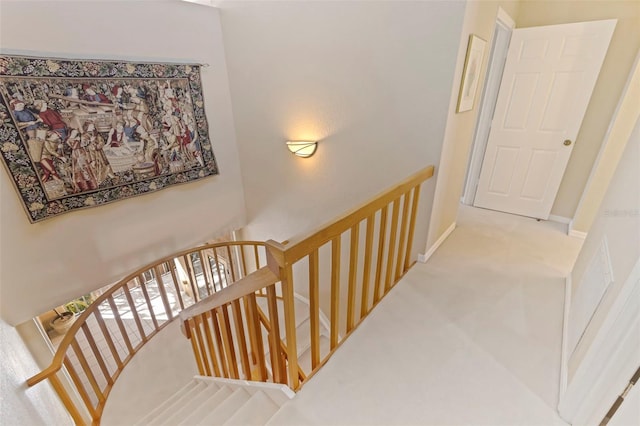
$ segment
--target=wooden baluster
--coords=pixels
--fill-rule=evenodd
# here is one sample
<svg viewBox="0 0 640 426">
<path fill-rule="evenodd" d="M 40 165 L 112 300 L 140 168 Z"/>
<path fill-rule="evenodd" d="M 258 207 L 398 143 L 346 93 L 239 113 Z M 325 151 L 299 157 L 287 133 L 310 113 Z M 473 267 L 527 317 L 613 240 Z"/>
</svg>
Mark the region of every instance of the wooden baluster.
<svg viewBox="0 0 640 426">
<path fill-rule="evenodd" d="M 402 214 L 401 227 L 398 248 L 398 252 L 396 262 L 396 270 L 394 282 L 395 283 L 398 281 L 404 272 L 403 266 L 406 232 L 407 226 L 407 222 L 409 210 L 409 192 L 404 194 L 404 198 Z"/>
<path fill-rule="evenodd" d="M 236 338 L 238 346 L 239 354 L 246 380 L 251 380 L 251 371 L 245 335 L 243 323 L 243 319 L 240 302 L 239 302 L 238 298 L 231 303 L 233 317 L 234 319 L 236 334 Z"/>
<path fill-rule="evenodd" d="M 254 248 L 255 267 L 255 271 L 256 270 L 260 269 L 260 260 L 259 256 L 258 245 L 254 244 L 253 248 Z"/>
<path fill-rule="evenodd" d="M 310 325 L 311 351 L 311 362 L 312 370 L 316 369 L 320 363 L 320 341 L 319 300 L 319 257 L 318 248 L 309 255 L 309 293 Z"/>
<path fill-rule="evenodd" d="M 86 425 L 85 420 L 76 406 L 73 402 L 60 380 L 57 376 L 57 374 L 52 374 L 49 378 L 54 389 L 57 393 L 64 405 L 67 410 L 70 414 L 76 425 Z"/>
<path fill-rule="evenodd" d="M 218 310 L 211 310 L 211 318 L 212 330 L 214 334 L 217 350 L 217 352 L 220 358 L 220 366 L 222 370 L 223 377 L 230 377 L 229 371 L 227 365 L 227 361 L 225 355 L 220 328 L 217 315 L 218 315 Z"/>
<path fill-rule="evenodd" d="M 121 318 L 119 311 L 115 302 L 112 296 L 109 296 L 107 300 L 110 306 L 117 325 L 119 329 L 128 351 L 130 357 L 135 352 L 133 347 L 129 338 L 128 332 Z M 123 294 L 128 292 L 123 288 L 122 290 Z"/>
<path fill-rule="evenodd" d="M 198 256 L 199 257 L 206 289 L 209 296 L 213 294 L 214 291 L 215 293 L 215 288 L 212 289 L 210 286 L 208 271 L 209 273 L 209 266 L 208 262 L 209 261 L 205 262 L 206 259 L 209 259 L 204 255 L 202 250 L 201 250 L 197 252 Z"/>
<path fill-rule="evenodd" d="M 246 261 L 244 249 L 245 248 L 244 245 L 240 245 L 239 248 L 239 249 L 241 256 L 242 276 L 243 277 L 247 275 L 246 265 Z"/>
<path fill-rule="evenodd" d="M 101 371 L 105 379 L 109 385 L 113 385 L 113 381 L 111 375 L 105 363 L 103 356 L 98 348 L 87 322 L 84 322 L 81 326 L 81 328 L 97 361 Z M 106 335 L 104 339 L 107 339 Z"/>
<path fill-rule="evenodd" d="M 413 188 L 413 196 L 409 226 L 408 235 L 407 247 L 405 253 L 404 271 L 407 271 L 411 265 L 411 253 L 413 240 L 415 229 L 415 225 L 417 213 L 417 208 L 419 200 L 420 190 L 420 185 Z"/>
<path fill-rule="evenodd" d="M 86 358 L 76 339 L 71 342 L 71 347 L 75 353 L 78 360 L 94 392 L 97 397 L 99 402 L 104 403 L 105 398 L 92 370 L 88 363 Z"/>
<path fill-rule="evenodd" d="M 203 320 L 204 332 L 211 361 L 211 365 L 213 368 L 214 375 L 217 377 L 220 377 L 220 370 L 218 362 L 217 357 L 216 351 L 213 342 L 213 337 L 211 328 L 209 324 L 209 318 L 216 313 L 209 312 L 202 314 Z"/>
<path fill-rule="evenodd" d="M 84 385 L 70 359 L 66 356 L 63 363 L 77 391 L 93 419 L 96 411 L 94 406 Z"/>
<path fill-rule="evenodd" d="M 381 209 L 379 236 L 377 251 L 377 259 L 375 279 L 374 286 L 374 293 L 373 306 L 380 300 L 380 289 L 382 281 L 382 272 L 383 256 L 385 247 L 386 235 L 387 217 L 388 205 Z"/>
<path fill-rule="evenodd" d="M 347 313 L 347 333 L 353 329 L 354 325 L 354 319 L 356 292 L 356 285 L 359 241 L 359 231 L 360 223 L 358 223 L 351 228 L 350 249 L 349 277 L 348 288 Z"/>
<path fill-rule="evenodd" d="M 221 279 L 220 274 L 219 266 L 217 262 L 216 251 L 216 247 L 210 248 L 207 252 L 207 260 L 210 272 L 210 277 L 214 292 L 218 292 L 223 288 L 220 279 Z M 216 286 L 216 274 L 218 280 L 219 286 Z"/>
<path fill-rule="evenodd" d="M 363 272 L 362 287 L 362 294 L 361 303 L 360 318 L 366 316 L 369 311 L 369 291 L 371 267 L 373 240 L 373 235 L 375 220 L 375 216 L 372 215 L 367 218 L 366 227 L 366 233 L 365 248 Z"/>
<path fill-rule="evenodd" d="M 340 263 L 341 241 L 341 236 L 337 236 L 332 240 L 331 259 L 331 301 L 330 316 L 331 314 L 330 347 L 332 351 L 336 346 L 337 348 L 339 331 L 339 312 L 340 290 Z"/>
<path fill-rule="evenodd" d="M 137 308 L 133 300 L 129 290 L 128 284 L 123 287 L 123 291 L 130 307 L 130 310 L 133 316 L 141 338 L 141 343 L 135 348 L 133 352 L 134 352 L 145 343 L 148 339 L 144 331 L 141 320 L 137 311 Z"/>
<path fill-rule="evenodd" d="M 159 327 L 159 325 L 155 315 L 151 301 L 144 281 L 144 277 L 141 275 L 138 277 L 140 282 L 140 287 L 143 293 L 154 327 L 154 330 L 157 331 Z"/>
<path fill-rule="evenodd" d="M 286 364 L 284 350 L 281 346 L 283 343 L 280 336 L 279 321 L 277 310 L 277 298 L 275 285 L 271 285 L 266 287 L 270 327 L 269 338 L 270 353 L 272 360 L 274 382 L 287 384 L 287 377 Z M 285 266 L 284 251 L 284 245 L 269 239 L 266 243 L 267 266 L 281 281 L 286 279 L 283 267 Z M 285 331 L 287 320 L 285 311 Z M 288 268 L 289 274 L 292 269 Z M 283 294 L 286 294 L 284 287 Z M 265 325 L 268 329 L 269 326 Z"/>
<path fill-rule="evenodd" d="M 213 248 L 213 258 L 216 264 L 216 270 L 218 273 L 218 281 L 220 284 L 220 288 L 221 290 L 227 286 L 227 277 L 225 273 L 224 277 L 224 281 L 222 280 L 223 276 L 224 275 L 220 273 L 220 265 L 218 256 L 218 252 L 217 248 Z M 214 283 L 215 285 L 215 280 Z"/>
<path fill-rule="evenodd" d="M 195 319 L 195 325 L 194 329 L 198 348 L 200 352 L 200 356 L 202 364 L 206 376 L 211 376 L 211 369 L 209 365 L 207 353 L 204 341 L 203 332 L 202 328 L 203 319 L 202 315 L 198 315 L 194 317 Z M 204 320 L 206 321 L 206 317 Z"/>
<path fill-rule="evenodd" d="M 202 300 L 199 293 L 199 289 L 197 286 L 197 278 L 193 269 L 190 255 L 184 255 L 183 260 L 187 274 L 190 286 L 193 293 L 193 298 L 195 302 Z"/>
<path fill-rule="evenodd" d="M 384 295 L 390 290 L 392 281 L 393 263 L 395 251 L 396 244 L 397 230 L 399 211 L 399 199 L 396 199 L 393 203 L 392 217 L 392 221 L 390 230 L 390 234 L 388 254 L 385 272 L 386 271 L 385 288 Z"/>
<path fill-rule="evenodd" d="M 248 308 L 247 307 L 248 317 L 248 326 L 253 353 L 255 354 L 258 367 L 259 379 L 266 382 L 268 378 L 265 361 L 265 356 L 260 322 L 255 292 L 246 296 Z"/>
<path fill-rule="evenodd" d="M 207 251 L 207 260 L 209 267 L 211 277 L 211 281 L 214 291 L 214 292 L 218 292 L 223 288 L 220 282 L 221 277 L 220 276 L 219 266 L 215 258 L 216 249 L 212 248 Z M 218 284 L 216 284 L 216 276 L 218 280 Z"/>
<path fill-rule="evenodd" d="M 280 344 L 281 340 L 280 333 L 275 285 L 271 285 L 267 287 L 267 298 L 269 314 L 269 321 L 271 325 L 271 329 L 269 333 L 269 344 L 272 361 L 272 373 L 274 378 L 274 382 L 278 383 L 287 384 L 287 380 L 284 363 L 284 358 Z"/>
<path fill-rule="evenodd" d="M 197 317 L 192 317 L 194 318 L 189 318 L 186 322 L 190 331 L 190 339 L 197 367 L 200 375 L 205 376 L 205 371 L 202 358 L 200 352 L 196 338 L 198 330 Z"/>
<path fill-rule="evenodd" d="M 162 273 L 158 264 L 154 268 L 154 272 L 156 281 L 162 302 L 169 321 L 173 320 L 173 314 L 164 285 L 162 278 Z"/>
<path fill-rule="evenodd" d="M 228 303 L 216 309 L 218 310 L 223 340 L 223 345 L 228 363 L 228 367 L 231 379 L 239 379 L 238 364 L 236 357 L 228 312 Z"/>
<path fill-rule="evenodd" d="M 236 276 L 235 269 L 237 265 L 236 264 L 233 259 L 229 244 L 226 247 L 228 256 L 228 260 L 232 279 L 232 283 L 236 281 Z"/>
<path fill-rule="evenodd" d="M 307 375 L 305 374 L 304 373 L 301 368 L 298 368 L 298 377 L 300 382 L 304 383 L 307 379 Z"/>
<path fill-rule="evenodd" d="M 182 295 L 182 283 L 178 279 L 177 275 L 175 271 L 175 258 L 173 261 L 167 262 L 167 266 L 171 274 L 172 279 L 180 307 L 180 310 L 184 310 L 185 306 Z"/>
<path fill-rule="evenodd" d="M 297 347 L 297 336 L 295 310 L 295 302 L 293 276 L 291 265 L 286 265 L 282 269 L 281 282 L 283 297 L 286 339 L 287 355 L 289 378 L 289 386 L 296 391 L 300 386 L 299 375 Z M 283 366 L 286 368 L 286 364 Z"/>
<path fill-rule="evenodd" d="M 103 318 L 101 313 L 98 308 L 95 313 L 96 320 L 103 334 L 108 346 L 117 365 L 118 370 L 122 369 L 124 365 L 121 359 L 113 341 L 111 334 L 108 329 Z M 110 305 L 113 300 L 109 297 Z M 130 348 L 130 341 L 128 346 Z"/>
<path fill-rule="evenodd" d="M 252 348 L 253 348 L 255 343 L 252 339 L 251 328 L 251 314 L 248 301 L 248 294 L 240 298 L 243 309 L 245 321 L 247 338 L 247 348 L 251 369 L 251 376 L 254 376 L 253 367 L 257 362 L 255 353 Z"/>
</svg>

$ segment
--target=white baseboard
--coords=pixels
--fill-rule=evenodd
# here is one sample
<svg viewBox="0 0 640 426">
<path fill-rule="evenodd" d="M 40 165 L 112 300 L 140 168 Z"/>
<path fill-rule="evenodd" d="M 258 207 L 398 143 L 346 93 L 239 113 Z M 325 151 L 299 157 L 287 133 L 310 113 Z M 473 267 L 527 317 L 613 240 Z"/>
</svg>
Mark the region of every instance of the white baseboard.
<svg viewBox="0 0 640 426">
<path fill-rule="evenodd" d="M 579 238 L 585 240 L 588 234 L 588 233 L 571 229 L 570 229 L 568 233 L 569 236 Z"/>
<path fill-rule="evenodd" d="M 566 391 L 568 383 L 568 364 L 569 356 L 567 347 L 568 343 L 569 317 L 571 304 L 572 286 L 572 276 L 568 275 L 565 279 L 565 291 L 563 319 L 561 349 L 561 353 L 559 397 L 558 404 Z"/>
<path fill-rule="evenodd" d="M 588 234 L 587 232 L 579 231 L 573 229 L 573 220 L 571 220 L 568 225 L 568 234 L 569 236 L 578 238 L 582 239 L 586 239 L 586 238 Z"/>
<path fill-rule="evenodd" d="M 556 215 L 549 215 L 548 220 L 551 221 L 563 224 L 567 224 L 567 225 L 571 223 L 572 219 L 570 218 L 565 217 Z"/>
<path fill-rule="evenodd" d="M 422 263 L 426 263 L 426 262 L 435 252 L 439 247 L 448 237 L 452 233 L 456 226 L 456 222 L 453 222 L 450 226 L 440 237 L 427 251 L 425 254 L 418 254 L 418 261 Z"/>
<path fill-rule="evenodd" d="M 199 381 L 213 383 L 217 383 L 223 386 L 227 386 L 234 390 L 240 387 L 243 387 L 251 394 L 258 390 L 262 390 L 266 391 L 271 390 L 281 391 L 288 399 L 292 399 L 296 394 L 286 385 L 276 383 L 251 381 L 240 379 L 233 379 L 218 377 L 197 375 L 193 377 Z"/>
</svg>

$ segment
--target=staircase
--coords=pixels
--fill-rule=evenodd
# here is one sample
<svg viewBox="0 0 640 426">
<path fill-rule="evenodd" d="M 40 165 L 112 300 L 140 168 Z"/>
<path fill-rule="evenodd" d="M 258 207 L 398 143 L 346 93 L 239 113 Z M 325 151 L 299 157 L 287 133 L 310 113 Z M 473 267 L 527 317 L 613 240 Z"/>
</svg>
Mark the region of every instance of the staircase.
<svg viewBox="0 0 640 426">
<path fill-rule="evenodd" d="M 284 403 L 296 395 L 288 386 L 278 384 L 202 376 L 195 376 L 194 379 L 135 424 L 140 426 L 155 425 L 189 425 L 235 425 L 240 426 L 265 425 Z M 298 335 L 307 337 L 298 340 L 299 365 L 306 371 L 311 371 L 311 342 L 309 336 L 310 321 L 308 300 L 295 293 L 296 330 Z M 320 348 L 322 354 L 328 354 L 330 348 L 328 322 L 325 316 L 321 313 L 320 328 Z M 285 336 L 283 310 L 279 305 L 279 322 L 281 335 Z M 267 310 L 267 298 L 257 297 L 257 304 L 262 310 Z M 263 329 L 263 339 L 267 342 L 267 332 Z M 271 376 L 271 365 L 266 366 Z M 280 298 L 277 303 L 282 306 Z"/>
<path fill-rule="evenodd" d="M 393 187 L 315 231 L 283 242 L 241 241 L 209 244 L 174 253 L 131 273 L 102 294 L 79 318 L 67 333 L 49 366 L 26 381 L 29 387 L 48 379 L 77 425 L 99 424 L 109 395 L 117 378 L 140 348 L 176 318 L 191 345 L 199 374 L 193 381 L 138 422 L 144 424 L 264 424 L 280 407 L 283 398 L 274 395 L 274 385 L 281 394 L 283 385 L 295 392 L 322 367 L 336 350 L 412 266 L 413 242 L 421 183 L 433 176 L 434 168 L 430 166 L 415 173 Z M 141 289 L 146 302 L 139 306 L 133 302 L 132 289 Z M 296 296 L 296 288 L 303 289 L 309 300 Z M 127 303 L 117 303 L 116 296 L 124 294 Z M 157 294 L 161 303 L 151 303 L 151 295 Z M 227 285 L 220 288 L 216 285 L 224 279 Z M 328 319 L 319 309 L 326 309 Z"/>
<path fill-rule="evenodd" d="M 137 422 L 136 425 L 190 425 L 235 425 L 239 426 L 264 425 L 279 409 L 283 404 L 295 395 L 287 386 L 269 383 L 253 382 L 200 376 L 196 376 L 193 380 L 161 404 L 149 414 Z"/>
<path fill-rule="evenodd" d="M 171 425 L 233 425 L 244 426 L 266 424 L 285 402 L 294 397 L 295 393 L 287 386 L 278 384 L 202 376 L 195 376 L 194 379 L 135 424 L 140 426 L 153 425 Z M 309 301 L 296 293 L 295 298 L 296 328 L 298 336 L 309 336 Z M 297 341 L 300 366 L 307 371 L 311 371 L 311 342 L 308 338 Z M 320 349 L 322 354 L 330 353 L 327 322 L 325 315 L 321 313 L 320 326 Z M 278 310 L 281 333 L 284 337 L 284 311 L 280 306 Z M 258 306 L 267 311 L 267 298 L 258 297 Z M 267 332 L 263 330 L 265 343 L 267 340 Z M 271 366 L 267 365 L 270 375 Z M 278 300 L 278 304 L 282 305 L 282 300 Z"/>
</svg>

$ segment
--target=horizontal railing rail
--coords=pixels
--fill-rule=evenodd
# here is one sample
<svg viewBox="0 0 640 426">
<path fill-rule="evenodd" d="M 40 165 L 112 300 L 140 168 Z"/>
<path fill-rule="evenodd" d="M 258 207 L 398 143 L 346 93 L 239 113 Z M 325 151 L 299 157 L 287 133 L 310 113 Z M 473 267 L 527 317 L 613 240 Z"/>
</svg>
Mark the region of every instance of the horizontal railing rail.
<svg viewBox="0 0 640 426">
<path fill-rule="evenodd" d="M 287 240 L 284 261 L 288 263 L 293 263 L 308 255 L 311 248 L 317 248 L 332 240 L 365 219 L 369 218 L 371 214 L 380 210 L 413 191 L 414 202 L 411 206 L 417 208 L 419 197 L 420 184 L 433 176 L 434 172 L 434 166 L 428 166 L 405 179 L 391 188 L 373 197 L 361 205 L 308 233 Z M 412 239 L 414 229 L 409 229 L 409 235 Z M 412 209 L 411 213 L 414 220 L 416 211 Z"/>
<path fill-rule="evenodd" d="M 77 425 L 99 423 L 108 394 L 122 371 L 135 354 L 154 336 L 182 312 L 208 297 L 233 288 L 231 284 L 250 275 L 266 263 L 266 254 L 263 242 L 244 241 L 208 244 L 169 255 L 133 272 L 112 286 L 95 300 L 75 321 L 62 339 L 53 357 L 51 364 L 41 372 L 28 379 L 27 384 L 32 386 L 48 378 Z"/>
</svg>

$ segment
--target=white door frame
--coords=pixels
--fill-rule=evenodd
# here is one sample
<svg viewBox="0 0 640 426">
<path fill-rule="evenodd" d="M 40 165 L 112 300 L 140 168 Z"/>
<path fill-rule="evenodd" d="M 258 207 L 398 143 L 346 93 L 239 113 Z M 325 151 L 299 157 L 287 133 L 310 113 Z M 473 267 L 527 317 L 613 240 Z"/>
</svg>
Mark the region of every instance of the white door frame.
<svg viewBox="0 0 640 426">
<path fill-rule="evenodd" d="M 570 424 L 596 424 L 602 420 L 620 392 L 638 367 L 638 361 L 640 354 L 640 345 L 637 337 L 640 332 L 640 260 L 639 258 L 612 305 L 603 323 L 569 383 L 567 383 L 567 365 L 563 364 L 563 377 L 566 389 L 561 389 L 558 411 L 561 417 Z M 566 354 L 563 358 L 563 363 L 568 361 Z"/>
<path fill-rule="evenodd" d="M 473 205 L 489 134 L 502 77 L 502 72 L 506 60 L 509 43 L 497 45 L 498 33 L 507 33 L 508 39 L 511 37 L 511 33 L 515 26 L 515 21 L 499 6 L 492 38 L 492 43 L 478 116 L 475 128 L 471 154 L 468 165 L 464 191 L 461 202 L 466 205 Z"/>
</svg>

